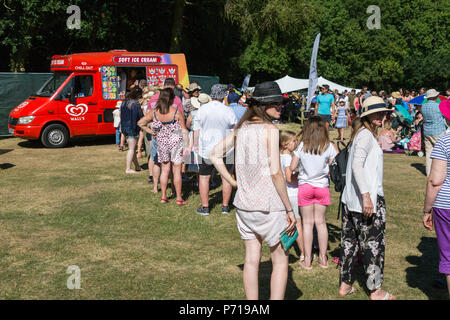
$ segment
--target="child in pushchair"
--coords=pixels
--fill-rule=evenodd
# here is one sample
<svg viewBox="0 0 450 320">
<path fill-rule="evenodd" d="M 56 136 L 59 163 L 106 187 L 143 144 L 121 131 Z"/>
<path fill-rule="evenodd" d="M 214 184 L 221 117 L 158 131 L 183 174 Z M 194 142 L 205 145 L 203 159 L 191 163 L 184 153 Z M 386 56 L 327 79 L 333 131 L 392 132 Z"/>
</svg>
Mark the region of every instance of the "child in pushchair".
<svg viewBox="0 0 450 320">
<path fill-rule="evenodd" d="M 403 139 L 399 142 L 405 150 L 407 155 L 417 155 L 421 157 L 425 156 L 422 150 L 422 139 L 423 119 L 423 115 L 419 110 L 416 114 L 410 130 L 410 136 Z"/>
</svg>

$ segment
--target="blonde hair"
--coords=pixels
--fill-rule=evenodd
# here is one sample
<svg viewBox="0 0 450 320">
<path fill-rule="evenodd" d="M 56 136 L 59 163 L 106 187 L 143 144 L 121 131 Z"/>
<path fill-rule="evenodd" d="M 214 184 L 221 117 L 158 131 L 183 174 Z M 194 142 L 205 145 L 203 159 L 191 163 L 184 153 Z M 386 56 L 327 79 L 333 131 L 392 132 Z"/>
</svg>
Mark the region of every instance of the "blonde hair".
<svg viewBox="0 0 450 320">
<path fill-rule="evenodd" d="M 293 131 L 285 130 L 281 130 L 279 134 L 279 145 L 280 151 L 284 150 L 286 147 L 290 142 L 290 141 L 296 137 L 296 135 Z"/>
<path fill-rule="evenodd" d="M 390 120 L 386 120 L 384 123 L 384 129 L 387 129 L 388 130 L 392 129 L 392 124 Z"/>
<path fill-rule="evenodd" d="M 312 116 L 306 122 L 300 134 L 300 142 L 303 142 L 303 150 L 305 153 L 316 154 L 320 155 L 329 147 L 330 143 L 328 131 L 326 127 L 326 123 L 321 117 L 317 116 Z"/>
</svg>

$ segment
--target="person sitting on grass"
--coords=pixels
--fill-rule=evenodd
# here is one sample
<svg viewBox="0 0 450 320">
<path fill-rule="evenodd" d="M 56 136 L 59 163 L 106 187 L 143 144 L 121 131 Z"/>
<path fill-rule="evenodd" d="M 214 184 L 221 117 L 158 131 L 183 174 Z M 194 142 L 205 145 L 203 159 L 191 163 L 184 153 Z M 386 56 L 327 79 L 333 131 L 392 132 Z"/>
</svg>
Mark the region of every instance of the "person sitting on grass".
<svg viewBox="0 0 450 320">
<path fill-rule="evenodd" d="M 392 124 L 390 120 L 386 120 L 384 123 L 384 129 L 381 130 L 378 137 L 378 142 L 380 145 L 383 151 L 391 151 L 398 148 L 399 137 L 398 136 L 399 129 L 395 130 L 392 128 Z"/>
</svg>

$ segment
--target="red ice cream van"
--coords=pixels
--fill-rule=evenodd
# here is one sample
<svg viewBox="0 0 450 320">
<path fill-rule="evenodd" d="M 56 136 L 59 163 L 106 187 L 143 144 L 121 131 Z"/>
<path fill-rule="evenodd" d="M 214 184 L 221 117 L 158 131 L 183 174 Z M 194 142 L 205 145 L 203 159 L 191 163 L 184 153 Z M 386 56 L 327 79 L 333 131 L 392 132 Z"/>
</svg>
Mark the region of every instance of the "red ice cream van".
<svg viewBox="0 0 450 320">
<path fill-rule="evenodd" d="M 33 95 L 10 112 L 8 123 L 9 132 L 14 135 L 26 139 L 40 139 L 44 146 L 51 148 L 64 147 L 71 137 L 80 136 L 111 135 L 115 134 L 112 111 L 114 111 L 118 100 L 123 100 L 127 89 L 131 84 L 150 85 L 162 85 L 166 78 L 173 78 L 185 88 L 189 85 L 188 73 L 184 54 L 171 54 L 147 52 L 129 52 L 125 50 L 114 50 L 109 52 L 87 53 L 81 53 L 62 56 L 56 55 L 52 57 L 50 69 L 53 73 L 52 77 Z"/>
</svg>

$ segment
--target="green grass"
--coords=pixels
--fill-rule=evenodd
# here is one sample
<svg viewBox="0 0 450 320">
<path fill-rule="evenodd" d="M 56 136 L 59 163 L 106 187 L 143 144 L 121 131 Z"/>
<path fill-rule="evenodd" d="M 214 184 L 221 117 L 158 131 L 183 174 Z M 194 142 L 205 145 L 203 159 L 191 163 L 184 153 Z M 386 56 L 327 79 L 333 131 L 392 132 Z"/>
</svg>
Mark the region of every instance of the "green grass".
<svg viewBox="0 0 450 320">
<path fill-rule="evenodd" d="M 194 213 L 200 202 L 198 193 L 190 193 L 187 207 L 177 207 L 174 200 L 165 205 L 159 203 L 159 195 L 152 195 L 146 172 L 134 176 L 124 175 L 125 153 L 119 153 L 109 140 L 100 139 L 95 142 L 79 141 L 64 149 L 44 149 L 40 145 L 15 138 L 0 140 L 0 149 L 12 151 L 0 154 L 0 163 L 4 169 L 0 171 L 0 299 L 244 299 L 242 272 L 244 257 L 243 243 L 236 228 L 235 211 L 226 216 L 220 213 L 220 187 L 210 191 L 215 203 L 210 216 L 204 217 Z M 387 206 L 387 245 L 384 288 L 392 292 L 400 299 L 446 299 L 446 291 L 433 289 L 430 282 L 437 277 L 438 255 L 434 232 L 428 232 L 422 226 L 421 221 L 426 179 L 420 169 L 424 169 L 424 158 L 401 155 L 385 155 L 384 182 Z M 339 272 L 330 258 L 338 254 L 340 235 L 340 222 L 336 220 L 338 196 L 332 188 L 332 205 L 328 208 L 329 246 L 330 268 L 325 270 L 316 266 L 310 272 L 297 268 L 297 251 L 291 249 L 286 299 L 342 299 L 337 295 Z M 261 298 L 268 298 L 271 267 L 269 249 L 264 245 L 260 273 Z M 70 265 L 79 265 L 81 272 L 81 290 L 68 290 L 65 284 L 69 276 L 66 271 Z M 369 299 L 364 290 L 364 280 L 360 276 L 355 285 L 359 290 L 355 295 L 346 299 Z M 298 125 L 281 125 L 298 132 Z"/>
</svg>

